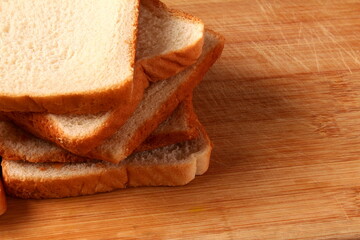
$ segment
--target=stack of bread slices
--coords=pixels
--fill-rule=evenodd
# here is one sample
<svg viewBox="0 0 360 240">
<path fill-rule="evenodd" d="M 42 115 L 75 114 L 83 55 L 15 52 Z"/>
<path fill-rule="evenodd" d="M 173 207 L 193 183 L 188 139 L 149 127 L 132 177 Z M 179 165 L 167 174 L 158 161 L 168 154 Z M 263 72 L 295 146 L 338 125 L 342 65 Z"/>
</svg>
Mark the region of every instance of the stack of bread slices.
<svg viewBox="0 0 360 240">
<path fill-rule="evenodd" d="M 7 195 L 23 198 L 62 198 L 106 192 L 126 187 L 147 186 L 183 186 L 208 169 L 212 145 L 203 126 L 199 122 L 192 106 L 192 92 L 221 53 L 224 45 L 224 39 L 218 34 L 205 28 L 201 20 L 180 11 L 170 9 L 158 0 L 152 0 L 16 1 L 0 1 L 0 81 L 0 150 L 3 182 Z"/>
</svg>

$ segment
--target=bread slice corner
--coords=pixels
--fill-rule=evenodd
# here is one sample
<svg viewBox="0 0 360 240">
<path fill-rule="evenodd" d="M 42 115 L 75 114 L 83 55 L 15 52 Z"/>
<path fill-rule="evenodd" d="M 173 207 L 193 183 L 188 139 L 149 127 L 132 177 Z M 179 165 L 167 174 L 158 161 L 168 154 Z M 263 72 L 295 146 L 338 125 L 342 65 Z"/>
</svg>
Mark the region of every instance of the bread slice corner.
<svg viewBox="0 0 360 240">
<path fill-rule="evenodd" d="M 138 43 L 137 48 L 137 64 L 140 65 L 150 81 L 156 81 L 163 80 L 175 75 L 189 66 L 195 63 L 201 54 L 204 41 L 204 24 L 202 20 L 181 11 L 170 9 L 163 3 L 158 0 L 141 0 L 139 23 Z"/>
</svg>

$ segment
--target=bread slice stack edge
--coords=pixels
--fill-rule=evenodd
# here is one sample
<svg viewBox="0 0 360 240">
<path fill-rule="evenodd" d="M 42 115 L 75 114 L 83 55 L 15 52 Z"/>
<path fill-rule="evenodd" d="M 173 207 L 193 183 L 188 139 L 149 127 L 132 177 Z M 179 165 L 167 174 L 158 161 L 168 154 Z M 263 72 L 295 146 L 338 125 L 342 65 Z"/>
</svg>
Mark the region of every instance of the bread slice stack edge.
<svg viewBox="0 0 360 240">
<path fill-rule="evenodd" d="M 0 86 L 0 147 L 3 186 L 7 195 L 27 199 L 41 199 L 73 197 L 113 191 L 121 188 L 147 186 L 180 186 L 188 184 L 198 175 L 204 174 L 209 167 L 212 144 L 204 127 L 199 121 L 192 103 L 193 91 L 222 53 L 225 40 L 221 35 L 205 27 L 201 20 L 181 11 L 170 9 L 158 0 L 97 1 L 93 0 L 71 3 L 65 6 L 58 0 L 49 2 L 36 1 L 20 2 L 10 2 L 1 10 L 7 14 L 0 15 L 0 29 L 5 29 L 0 33 L 5 46 L 0 59 L 0 79 L 4 87 Z M 4 199 L 0 180 L 0 203 L 5 203 Z M 31 24 L 24 26 L 24 20 Z M 38 26 L 39 22 L 44 22 L 42 27 Z M 11 42 L 16 38 L 16 43 Z"/>
</svg>

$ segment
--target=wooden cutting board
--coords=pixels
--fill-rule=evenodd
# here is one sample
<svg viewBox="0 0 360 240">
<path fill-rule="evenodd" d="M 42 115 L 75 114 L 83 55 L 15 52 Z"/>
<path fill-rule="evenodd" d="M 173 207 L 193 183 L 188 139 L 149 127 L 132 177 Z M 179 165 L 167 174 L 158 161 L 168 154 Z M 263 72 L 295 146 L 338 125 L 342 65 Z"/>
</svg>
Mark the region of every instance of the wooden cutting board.
<svg viewBox="0 0 360 240">
<path fill-rule="evenodd" d="M 215 145 L 211 166 L 207 174 L 198 178 L 187 186 L 176 188 L 141 188 L 122 190 L 112 193 L 77 198 L 43 201 L 8 199 L 8 212 L 0 218 L 0 239 L 221 239 L 360 239 L 360 0 L 350 0 L 172 0 L 167 2 L 170 6 L 184 10 L 202 18 L 208 27 L 218 31 L 226 37 L 227 43 L 222 57 L 207 75 L 196 91 L 195 102 L 197 113 L 207 129 Z"/>
</svg>

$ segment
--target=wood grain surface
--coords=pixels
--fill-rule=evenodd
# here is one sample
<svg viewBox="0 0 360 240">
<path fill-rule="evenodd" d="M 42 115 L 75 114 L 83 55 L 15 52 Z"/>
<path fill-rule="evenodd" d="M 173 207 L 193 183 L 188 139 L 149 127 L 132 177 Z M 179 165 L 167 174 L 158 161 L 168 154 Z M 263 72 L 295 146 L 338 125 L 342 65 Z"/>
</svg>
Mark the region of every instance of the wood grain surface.
<svg viewBox="0 0 360 240">
<path fill-rule="evenodd" d="M 195 104 L 198 115 L 206 127 L 215 145 L 211 166 L 207 174 L 198 178 L 187 186 L 176 188 L 135 188 L 94 196 L 56 200 L 21 200 L 8 198 L 8 212 L 0 218 L 0 239 L 200 239 L 360 239 L 360 0 L 351 0 L 167 0 L 169 6 L 187 11 L 203 19 L 207 26 L 223 34 L 228 39 L 221 60 L 213 67 L 195 93 Z"/>
</svg>

